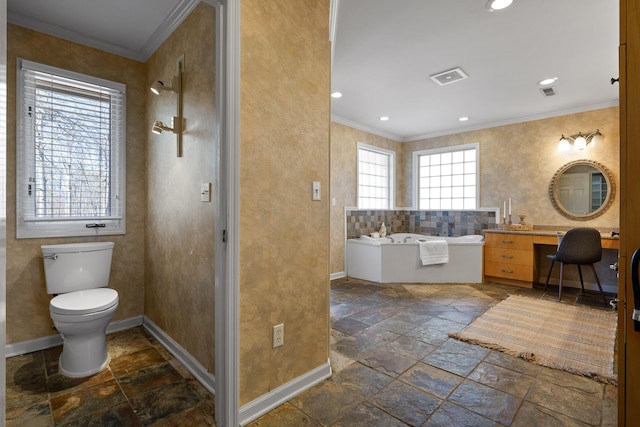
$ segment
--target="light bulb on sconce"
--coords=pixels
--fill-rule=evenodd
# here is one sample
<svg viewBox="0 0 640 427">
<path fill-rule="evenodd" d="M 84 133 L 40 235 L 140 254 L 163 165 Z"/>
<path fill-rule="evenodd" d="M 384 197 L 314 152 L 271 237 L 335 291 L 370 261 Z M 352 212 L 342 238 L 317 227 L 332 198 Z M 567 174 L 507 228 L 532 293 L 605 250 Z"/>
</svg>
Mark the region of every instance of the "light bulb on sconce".
<svg viewBox="0 0 640 427">
<path fill-rule="evenodd" d="M 153 83 L 150 88 L 151 92 L 158 96 L 164 91 L 173 92 L 177 94 L 177 116 L 172 116 L 171 126 L 166 125 L 161 121 L 154 121 L 151 129 L 153 133 L 160 134 L 164 131 L 169 131 L 177 135 L 177 156 L 182 157 L 182 134 L 186 127 L 186 121 L 183 117 L 183 101 L 182 80 L 184 69 L 184 55 L 182 55 L 176 62 L 176 74 L 172 77 L 170 86 L 165 85 L 162 81 L 158 80 Z"/>
<path fill-rule="evenodd" d="M 588 144 L 592 143 L 596 145 L 600 144 L 604 142 L 604 138 L 598 129 L 595 131 L 584 135 L 580 132 L 577 134 L 566 137 L 562 135 L 558 143 L 558 151 L 563 152 L 573 150 L 583 150 L 587 148 Z"/>
<path fill-rule="evenodd" d="M 159 135 L 160 134 L 164 131 L 168 131 L 175 132 L 174 128 L 166 125 L 161 121 L 155 121 L 152 127 L 152 132 Z"/>
</svg>

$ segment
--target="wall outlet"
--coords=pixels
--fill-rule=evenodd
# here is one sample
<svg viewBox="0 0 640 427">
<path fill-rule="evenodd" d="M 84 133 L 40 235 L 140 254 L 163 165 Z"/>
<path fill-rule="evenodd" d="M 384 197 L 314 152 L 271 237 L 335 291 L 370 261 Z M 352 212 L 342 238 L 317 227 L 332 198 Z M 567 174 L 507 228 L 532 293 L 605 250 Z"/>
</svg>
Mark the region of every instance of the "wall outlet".
<svg viewBox="0 0 640 427">
<path fill-rule="evenodd" d="M 276 325 L 273 326 L 272 335 L 272 344 L 273 348 L 275 348 L 283 345 L 284 341 L 284 323 Z"/>
</svg>

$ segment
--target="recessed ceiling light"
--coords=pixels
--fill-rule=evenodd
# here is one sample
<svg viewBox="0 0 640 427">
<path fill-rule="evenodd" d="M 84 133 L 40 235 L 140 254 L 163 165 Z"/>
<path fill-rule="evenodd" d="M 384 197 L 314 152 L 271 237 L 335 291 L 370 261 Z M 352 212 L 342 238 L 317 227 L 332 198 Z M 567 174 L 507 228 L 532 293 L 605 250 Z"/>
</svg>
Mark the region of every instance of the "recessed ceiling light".
<svg viewBox="0 0 640 427">
<path fill-rule="evenodd" d="M 382 116 L 378 118 L 380 119 L 378 120 L 383 121 L 387 121 L 391 118 L 387 116 Z"/>
<path fill-rule="evenodd" d="M 537 83 L 540 85 L 548 85 L 553 83 L 559 78 L 555 77 L 554 78 L 550 78 L 544 79 Z"/>
<path fill-rule="evenodd" d="M 492 11 L 501 10 L 506 8 L 512 4 L 513 0 L 488 0 L 485 7 L 490 11 Z"/>
<path fill-rule="evenodd" d="M 333 98 L 340 98 L 342 97 L 342 93 L 338 91 L 336 91 L 331 94 L 332 99 Z"/>
<path fill-rule="evenodd" d="M 469 120 L 469 117 L 465 116 L 461 117 L 458 120 L 462 122 Z"/>
</svg>

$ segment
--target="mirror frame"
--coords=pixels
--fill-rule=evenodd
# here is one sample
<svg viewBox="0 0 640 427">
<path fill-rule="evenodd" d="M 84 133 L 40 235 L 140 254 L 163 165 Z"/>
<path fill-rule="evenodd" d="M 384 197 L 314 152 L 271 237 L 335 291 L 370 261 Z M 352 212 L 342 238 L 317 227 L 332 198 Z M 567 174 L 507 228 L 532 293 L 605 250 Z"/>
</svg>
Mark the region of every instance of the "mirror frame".
<svg viewBox="0 0 640 427">
<path fill-rule="evenodd" d="M 613 203 L 616 190 L 614 177 L 610 170 L 600 163 L 592 160 L 582 159 L 570 162 L 559 168 L 557 172 L 553 175 L 549 188 L 549 196 L 552 204 L 557 211 L 564 216 L 570 219 L 581 221 L 591 220 L 604 214 Z M 565 209 L 561 204 L 557 195 L 557 187 L 561 176 L 568 170 L 577 165 L 586 165 L 594 168 L 601 172 L 605 179 L 608 188 L 607 197 L 603 204 L 596 210 L 590 213 L 583 215 L 577 215 Z"/>
</svg>

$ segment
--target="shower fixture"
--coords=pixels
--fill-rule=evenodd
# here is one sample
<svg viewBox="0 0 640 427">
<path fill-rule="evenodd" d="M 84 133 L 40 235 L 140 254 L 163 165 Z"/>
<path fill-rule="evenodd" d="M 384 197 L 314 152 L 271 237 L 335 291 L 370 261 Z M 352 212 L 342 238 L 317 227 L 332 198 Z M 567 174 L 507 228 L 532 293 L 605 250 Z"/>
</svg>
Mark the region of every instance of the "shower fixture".
<svg viewBox="0 0 640 427">
<path fill-rule="evenodd" d="M 182 80 L 184 69 L 184 53 L 176 62 L 176 74 L 171 79 L 171 85 L 167 86 L 162 81 L 158 80 L 153 83 L 150 89 L 155 95 L 159 95 L 164 91 L 177 93 L 177 116 L 173 116 L 171 120 L 171 125 L 169 126 L 158 120 L 154 121 L 152 128 L 152 132 L 156 134 L 160 134 L 164 131 L 172 132 L 177 135 L 177 157 L 182 157 L 182 135 L 185 129 L 186 121 L 183 117 L 183 103 Z"/>
</svg>

